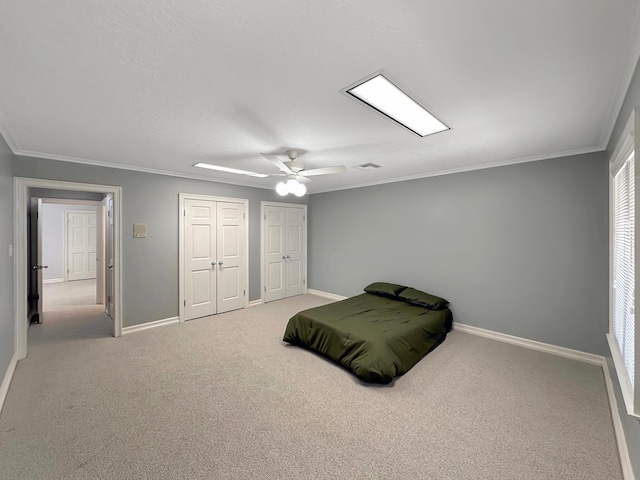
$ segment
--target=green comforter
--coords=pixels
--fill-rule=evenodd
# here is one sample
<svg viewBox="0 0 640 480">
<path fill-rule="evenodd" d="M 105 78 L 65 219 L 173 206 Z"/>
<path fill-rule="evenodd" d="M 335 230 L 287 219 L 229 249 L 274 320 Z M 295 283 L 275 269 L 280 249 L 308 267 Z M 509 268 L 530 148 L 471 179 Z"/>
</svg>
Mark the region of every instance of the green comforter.
<svg viewBox="0 0 640 480">
<path fill-rule="evenodd" d="M 366 293 L 341 301 L 299 312 L 290 319 L 286 328 L 283 340 L 291 344 L 304 346 L 329 358 L 354 372 L 362 381 L 386 384 L 391 382 L 394 377 L 402 375 L 410 369 L 425 355 L 442 341 L 451 327 L 452 316 L 449 308 L 435 311 L 385 297 Z"/>
</svg>

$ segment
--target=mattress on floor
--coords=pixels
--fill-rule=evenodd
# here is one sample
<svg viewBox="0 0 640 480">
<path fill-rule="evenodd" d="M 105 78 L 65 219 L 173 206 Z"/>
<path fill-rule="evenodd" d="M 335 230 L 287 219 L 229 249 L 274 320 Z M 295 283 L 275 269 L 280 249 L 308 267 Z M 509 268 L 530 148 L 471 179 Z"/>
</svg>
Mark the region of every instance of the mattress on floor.
<svg viewBox="0 0 640 480">
<path fill-rule="evenodd" d="M 443 341 L 451 327 L 452 315 L 449 309 L 431 310 L 402 301 L 372 294 L 366 293 L 341 301 L 299 312 L 290 319 L 286 328 L 283 340 L 291 344 L 305 347 L 325 356 L 350 370 L 362 380 L 366 382 L 386 384 L 391 382 L 394 377 L 402 375 L 412 368 L 421 358 Z"/>
</svg>

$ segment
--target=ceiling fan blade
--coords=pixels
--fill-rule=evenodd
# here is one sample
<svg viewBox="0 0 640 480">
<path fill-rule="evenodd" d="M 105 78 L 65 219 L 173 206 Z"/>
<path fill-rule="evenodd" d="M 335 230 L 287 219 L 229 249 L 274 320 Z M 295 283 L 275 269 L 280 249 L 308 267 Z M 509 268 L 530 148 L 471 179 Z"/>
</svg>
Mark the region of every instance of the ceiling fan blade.
<svg viewBox="0 0 640 480">
<path fill-rule="evenodd" d="M 315 169 L 309 170 L 304 170 L 298 173 L 300 175 L 306 177 L 310 176 L 331 174 L 344 173 L 348 172 L 346 166 L 342 165 L 340 166 L 335 166 Z"/>
<path fill-rule="evenodd" d="M 296 179 L 302 183 L 310 183 L 311 181 L 311 179 L 305 177 L 298 174 L 297 176 L 296 174 Z"/>
<path fill-rule="evenodd" d="M 272 163 L 279 169 L 283 172 L 287 174 L 293 174 L 294 172 L 285 165 L 276 155 L 270 154 L 266 154 L 262 153 L 261 155 Z"/>
</svg>

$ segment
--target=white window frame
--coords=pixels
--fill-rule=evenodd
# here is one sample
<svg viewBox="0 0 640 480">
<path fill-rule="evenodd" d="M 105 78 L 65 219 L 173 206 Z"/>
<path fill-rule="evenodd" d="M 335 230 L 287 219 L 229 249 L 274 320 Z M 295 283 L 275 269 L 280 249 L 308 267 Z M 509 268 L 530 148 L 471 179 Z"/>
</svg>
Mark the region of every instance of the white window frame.
<svg viewBox="0 0 640 480">
<path fill-rule="evenodd" d="M 606 336 L 611 352 L 614 365 L 622 392 L 627 412 L 629 415 L 640 418 L 640 332 L 638 317 L 634 310 L 635 342 L 635 357 L 634 380 L 632 385 L 615 335 L 613 314 L 614 310 L 613 298 L 613 279 L 614 227 L 615 223 L 614 214 L 614 180 L 615 176 L 635 149 L 636 144 L 640 145 L 639 126 L 636 118 L 640 119 L 640 108 L 636 108 L 632 113 L 621 135 L 620 140 L 609 161 L 610 172 L 609 177 L 609 222 L 610 226 L 609 245 L 609 332 Z M 640 183 L 638 179 L 638 171 L 640 167 L 636 161 L 635 185 L 635 216 L 634 220 L 636 227 L 640 226 L 638 221 L 640 204 Z M 640 235 L 636 234 L 633 248 L 637 251 L 640 243 Z"/>
</svg>

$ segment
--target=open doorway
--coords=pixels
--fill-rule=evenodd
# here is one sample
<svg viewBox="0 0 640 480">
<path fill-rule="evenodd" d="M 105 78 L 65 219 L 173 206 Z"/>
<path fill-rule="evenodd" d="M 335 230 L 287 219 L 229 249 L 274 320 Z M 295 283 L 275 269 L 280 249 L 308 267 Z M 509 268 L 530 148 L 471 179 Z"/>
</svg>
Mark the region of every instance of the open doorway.
<svg viewBox="0 0 640 480">
<path fill-rule="evenodd" d="M 121 311 L 120 206 L 121 188 L 107 186 L 22 178 L 15 178 L 16 285 L 16 342 L 19 358 L 25 358 L 27 351 L 27 331 L 32 323 L 40 324 L 55 321 L 65 329 L 81 337 L 92 336 L 121 335 L 122 328 Z M 87 326 L 92 322 L 99 327 L 90 331 Z M 44 328 L 35 328 L 43 336 Z M 49 327 L 49 333 L 55 330 Z"/>
<path fill-rule="evenodd" d="M 42 267 L 43 286 L 41 294 L 42 298 L 42 311 L 38 323 L 45 322 L 49 319 L 63 318 L 67 320 L 72 317 L 90 314 L 104 310 L 104 293 L 100 291 L 104 288 L 105 269 L 105 255 L 104 226 L 105 220 L 102 216 L 102 201 L 61 198 L 31 197 L 32 206 L 39 198 L 41 202 L 38 211 L 41 227 L 41 259 L 35 263 Z M 85 196 L 91 198 L 104 195 L 86 192 Z M 38 189 L 37 195 L 51 195 L 48 191 Z M 29 242 L 33 245 L 36 240 L 32 234 Z"/>
</svg>

